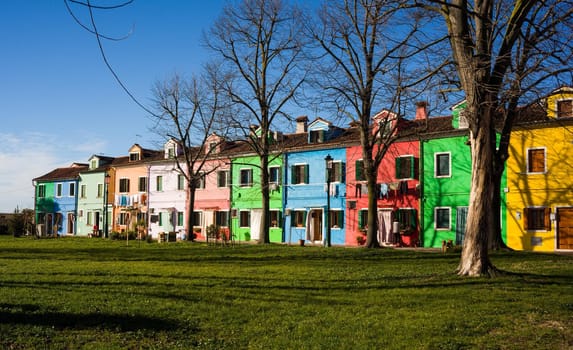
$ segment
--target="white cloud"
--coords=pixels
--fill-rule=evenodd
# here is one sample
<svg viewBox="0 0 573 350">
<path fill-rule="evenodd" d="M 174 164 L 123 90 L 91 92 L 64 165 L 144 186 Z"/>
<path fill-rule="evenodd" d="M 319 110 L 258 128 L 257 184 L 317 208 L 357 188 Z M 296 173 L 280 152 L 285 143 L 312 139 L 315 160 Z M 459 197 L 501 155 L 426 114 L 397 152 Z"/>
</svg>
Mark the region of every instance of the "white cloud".
<svg viewBox="0 0 573 350">
<path fill-rule="evenodd" d="M 78 141 L 70 138 L 62 142 L 58 136 L 34 132 L 29 132 L 21 134 L 0 133 L 0 212 L 12 212 L 16 207 L 23 208 L 34 208 L 34 191 L 32 179 L 43 175 L 58 167 L 67 166 L 74 162 L 80 162 L 87 163 L 88 158 L 93 154 L 101 152 L 107 144 L 103 140 L 83 135 L 78 135 Z"/>
</svg>

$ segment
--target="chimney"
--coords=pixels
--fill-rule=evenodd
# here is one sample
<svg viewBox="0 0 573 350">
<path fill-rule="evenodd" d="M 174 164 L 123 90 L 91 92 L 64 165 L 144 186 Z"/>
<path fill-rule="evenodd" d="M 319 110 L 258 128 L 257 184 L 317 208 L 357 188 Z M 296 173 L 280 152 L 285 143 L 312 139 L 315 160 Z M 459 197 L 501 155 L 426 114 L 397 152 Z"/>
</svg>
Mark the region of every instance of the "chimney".
<svg viewBox="0 0 573 350">
<path fill-rule="evenodd" d="M 308 118 L 307 116 L 300 116 L 296 118 L 296 134 L 303 133 L 307 132 L 307 128 Z"/>
<path fill-rule="evenodd" d="M 415 120 L 423 120 L 427 118 L 427 102 L 423 101 L 421 101 L 416 103 L 416 109 Z"/>
</svg>

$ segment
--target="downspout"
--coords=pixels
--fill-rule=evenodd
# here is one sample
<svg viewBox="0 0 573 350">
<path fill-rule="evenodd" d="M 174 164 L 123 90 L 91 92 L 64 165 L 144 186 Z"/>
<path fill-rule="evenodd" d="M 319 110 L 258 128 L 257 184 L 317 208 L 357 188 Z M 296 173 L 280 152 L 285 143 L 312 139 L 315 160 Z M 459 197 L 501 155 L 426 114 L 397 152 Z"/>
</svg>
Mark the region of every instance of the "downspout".
<svg viewBox="0 0 573 350">
<path fill-rule="evenodd" d="M 149 232 L 151 220 L 151 214 L 150 216 L 151 207 L 150 202 L 151 204 L 150 197 L 150 171 L 151 165 L 147 165 L 147 181 L 146 187 L 147 205 L 146 226 L 146 237 L 149 236 Z"/>
<path fill-rule="evenodd" d="M 233 190 L 233 186 L 232 182 L 233 176 L 232 168 L 233 170 L 232 161 L 230 157 L 229 160 L 229 172 L 228 185 L 227 183 L 229 190 L 229 211 L 228 220 L 229 236 L 229 240 L 234 243 L 233 234 L 233 222 L 232 215 L 233 207 L 232 209 L 233 197 L 232 198 Z"/>
<path fill-rule="evenodd" d="M 282 242 L 290 243 L 290 238 L 287 242 L 285 227 L 286 227 L 286 214 L 285 216 L 286 210 L 286 172 L 287 156 L 284 152 L 282 155 L 281 177 L 280 181 L 281 189 L 281 195 L 282 217 Z"/>
</svg>

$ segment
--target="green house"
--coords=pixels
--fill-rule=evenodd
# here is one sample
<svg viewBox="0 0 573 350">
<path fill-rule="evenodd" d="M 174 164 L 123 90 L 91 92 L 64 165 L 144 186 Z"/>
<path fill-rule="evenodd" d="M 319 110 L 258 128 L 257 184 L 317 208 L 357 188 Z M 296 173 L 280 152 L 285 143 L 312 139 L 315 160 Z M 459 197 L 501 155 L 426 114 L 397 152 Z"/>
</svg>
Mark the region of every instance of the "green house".
<svg viewBox="0 0 573 350">
<path fill-rule="evenodd" d="M 443 240 L 450 240 L 460 246 L 463 242 L 469 205 L 469 199 L 471 184 L 471 152 L 468 135 L 467 124 L 463 115 L 465 101 L 452 108 L 452 116 L 431 118 L 428 121 L 428 130 L 422 137 L 422 141 L 420 145 L 422 191 L 420 208 L 421 216 L 421 243 L 423 247 L 441 247 Z M 504 241 L 506 229 L 505 211 L 506 203 L 505 196 L 506 178 L 505 173 L 502 181 L 501 206 L 500 210 L 502 227 L 502 233 Z"/>
<path fill-rule="evenodd" d="M 263 213 L 262 205 L 260 160 L 258 156 L 244 155 L 231 160 L 231 175 L 232 179 L 231 198 L 232 218 L 231 222 L 233 235 L 236 241 L 252 241 L 260 239 L 260 224 Z M 269 180 L 270 200 L 269 204 L 270 242 L 283 242 L 282 191 L 282 156 L 269 156 Z"/>
</svg>

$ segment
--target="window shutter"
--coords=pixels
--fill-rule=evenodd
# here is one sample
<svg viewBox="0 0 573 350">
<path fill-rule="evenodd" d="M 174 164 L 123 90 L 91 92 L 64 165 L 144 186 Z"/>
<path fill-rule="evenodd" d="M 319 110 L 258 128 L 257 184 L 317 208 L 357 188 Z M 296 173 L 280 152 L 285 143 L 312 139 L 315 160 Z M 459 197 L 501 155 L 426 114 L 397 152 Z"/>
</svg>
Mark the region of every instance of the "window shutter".
<svg viewBox="0 0 573 350">
<path fill-rule="evenodd" d="M 345 183 L 346 168 L 346 164 L 345 162 L 341 162 L 340 165 L 340 181 L 341 183 Z"/>
<path fill-rule="evenodd" d="M 395 177 L 396 179 L 400 179 L 401 169 L 401 159 L 400 157 L 396 157 L 395 160 Z"/>
<path fill-rule="evenodd" d="M 309 183 L 309 166 L 310 165 L 306 164 L 304 166 L 304 183 L 307 184 Z"/>
<path fill-rule="evenodd" d="M 283 224 L 282 213 L 280 210 L 278 213 L 278 218 L 277 227 L 283 227 Z"/>
<path fill-rule="evenodd" d="M 410 158 L 409 156 L 410 162 L 410 178 L 415 178 L 415 163 L 414 158 L 412 155 Z"/>
<path fill-rule="evenodd" d="M 544 224 L 546 232 L 551 230 L 551 223 L 550 218 L 551 208 L 547 207 L 546 206 L 544 213 Z"/>
<path fill-rule="evenodd" d="M 363 210 L 359 210 L 358 213 L 358 228 L 362 228 L 364 227 L 363 218 Z"/>
<path fill-rule="evenodd" d="M 359 181 L 363 180 L 363 161 L 361 160 L 356 160 L 355 163 L 355 178 L 358 182 Z"/>
<path fill-rule="evenodd" d="M 528 222 L 529 212 L 528 208 L 524 208 L 523 211 L 523 224 L 524 230 L 528 230 Z"/>
<path fill-rule="evenodd" d="M 416 223 L 417 219 L 416 210 L 414 209 L 411 210 L 410 221 L 410 226 L 412 229 L 416 229 Z"/>
<path fill-rule="evenodd" d="M 338 220 L 340 228 L 343 228 L 344 226 L 344 211 L 341 210 L 337 212 L 338 216 Z"/>
<path fill-rule="evenodd" d="M 291 228 L 296 226 L 296 212 L 292 211 L 292 212 L 290 216 L 290 224 Z"/>
<path fill-rule="evenodd" d="M 291 165 L 291 184 L 296 184 L 296 176 L 295 171 L 296 167 L 293 165 L 292 167 Z"/>
</svg>

